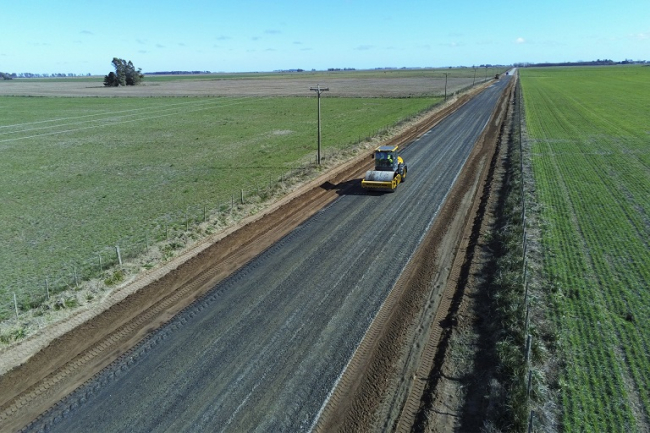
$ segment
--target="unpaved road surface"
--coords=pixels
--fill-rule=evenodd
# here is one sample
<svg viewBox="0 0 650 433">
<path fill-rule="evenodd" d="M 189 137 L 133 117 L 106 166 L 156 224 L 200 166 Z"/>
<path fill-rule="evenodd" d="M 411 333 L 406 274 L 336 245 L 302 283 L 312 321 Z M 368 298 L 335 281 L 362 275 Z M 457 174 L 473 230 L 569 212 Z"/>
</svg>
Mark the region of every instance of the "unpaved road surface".
<svg viewBox="0 0 650 433">
<path fill-rule="evenodd" d="M 493 85 L 404 149 L 402 155 L 410 167 L 408 178 L 394 194 L 368 194 L 358 187 L 364 166 L 352 169 L 311 192 L 313 202 L 288 203 L 275 224 L 267 224 L 268 230 L 281 230 L 283 237 L 237 271 L 214 286 L 210 281 L 218 279 L 216 270 L 231 257 L 259 242 L 265 243 L 263 230 L 243 243 L 228 246 L 227 242 L 192 262 L 164 285 L 141 293 L 140 297 L 149 297 L 152 309 L 171 286 L 208 286 L 207 292 L 158 330 L 145 326 L 145 339 L 25 428 L 31 431 L 145 431 L 307 431 L 314 427 L 320 412 L 372 322 L 440 212 L 444 201 L 484 128 L 505 85 L 505 79 Z M 98 349 L 81 350 L 74 365 L 65 367 L 83 377 L 78 371 L 92 371 L 100 362 L 85 352 L 123 351 L 108 344 Z M 3 402 L 8 426 L 21 428 L 19 398 Z M 315 212 L 309 203 L 330 203 L 294 230 L 289 220 Z M 3 385 L 29 375 L 28 369 L 5 375 Z M 35 382 L 28 391 L 37 396 L 51 391 Z M 101 320 L 87 328 L 102 327 Z M 55 370 L 45 380 L 61 374 Z M 52 394 L 66 395 L 65 389 Z M 174 308 L 162 305 L 163 312 Z M 204 293 L 196 288 L 195 297 Z M 131 302 L 145 302 L 135 297 Z M 26 406 L 26 412 L 37 410 Z"/>
</svg>

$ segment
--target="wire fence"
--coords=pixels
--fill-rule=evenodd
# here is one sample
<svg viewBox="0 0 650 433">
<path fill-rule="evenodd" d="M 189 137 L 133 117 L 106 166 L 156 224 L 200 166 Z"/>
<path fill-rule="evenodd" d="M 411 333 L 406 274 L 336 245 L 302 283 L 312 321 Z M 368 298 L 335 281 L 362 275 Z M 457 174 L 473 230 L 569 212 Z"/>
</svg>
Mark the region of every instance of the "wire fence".
<svg viewBox="0 0 650 433">
<path fill-rule="evenodd" d="M 537 372 L 531 359 L 531 353 L 533 346 L 533 335 L 531 331 L 531 302 L 532 298 L 530 290 L 529 264 L 528 260 L 529 254 L 529 239 L 527 217 L 526 183 L 524 174 L 526 168 L 524 163 L 525 159 L 525 152 L 523 128 L 524 122 L 524 112 L 523 97 L 521 89 L 521 85 L 518 80 L 515 90 L 515 97 L 514 124 L 518 130 L 517 138 L 519 145 L 519 152 L 520 156 L 519 167 L 521 178 L 521 196 L 522 245 L 523 256 L 522 275 L 524 320 L 524 330 L 525 340 L 524 353 L 526 372 L 524 376 L 528 411 L 527 433 L 531 433 L 535 431 L 538 426 L 536 411 L 532 409 L 532 399 L 531 394 L 534 389 Z"/>
<path fill-rule="evenodd" d="M 18 318 L 27 311 L 36 309 L 46 304 L 51 304 L 51 308 L 59 309 L 75 307 L 80 301 L 70 294 L 80 290 L 85 283 L 95 280 L 97 285 L 112 286 L 120 283 L 131 273 L 150 268 L 175 256 L 179 251 L 204 237 L 217 231 L 233 221 L 245 216 L 250 206 L 262 206 L 270 199 L 284 193 L 295 184 L 319 172 L 316 160 L 297 165 L 278 175 L 269 174 L 268 181 L 259 181 L 255 184 L 227 193 L 216 203 L 191 205 L 151 220 L 145 227 L 131 234 L 122 236 L 112 245 L 99 246 L 84 259 L 62 261 L 56 269 L 43 270 L 40 275 L 24 276 L 18 281 L 4 280 L 0 310 L 0 321 L 14 317 Z M 341 157 L 342 151 L 335 149 L 325 149 L 321 158 L 323 164 Z M 384 131 L 375 131 L 378 135 Z"/>
</svg>

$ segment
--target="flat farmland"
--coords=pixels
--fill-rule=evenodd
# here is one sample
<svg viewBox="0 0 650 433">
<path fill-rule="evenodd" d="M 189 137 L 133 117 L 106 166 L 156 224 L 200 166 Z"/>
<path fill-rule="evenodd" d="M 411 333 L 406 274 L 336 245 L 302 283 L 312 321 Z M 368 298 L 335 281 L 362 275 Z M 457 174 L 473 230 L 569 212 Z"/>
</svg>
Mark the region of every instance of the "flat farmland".
<svg viewBox="0 0 650 433">
<path fill-rule="evenodd" d="M 104 269 L 101 279 L 110 279 L 105 270 L 117 260 L 114 245 L 120 245 L 124 257 L 140 253 L 146 245 L 169 238 L 170 233 L 230 204 L 243 188 L 247 193 L 276 185 L 295 168 L 316 159 L 316 97 L 308 88 L 319 83 L 330 88 L 322 99 L 323 155 L 328 156 L 347 149 L 372 136 L 439 103 L 444 85 L 442 74 L 383 78 L 378 74 L 356 78 L 349 74 L 325 75 L 292 80 L 283 76 L 224 79 L 154 77 L 141 87 L 109 89 L 87 79 L 40 81 L 18 80 L 0 83 L 0 136 L 0 223 L 4 229 L 0 232 L 0 320 L 15 317 L 14 293 L 20 313 L 38 307 L 51 289 L 68 288 Z M 448 82 L 449 94 L 473 83 L 474 77 L 466 74 Z M 14 335 L 3 335 L 3 340 L 19 339 L 21 330 Z M 423 79 L 429 84 L 425 93 L 422 89 Z"/>
<path fill-rule="evenodd" d="M 597 67 L 591 68 L 520 69 L 536 189 L 542 221 L 543 264 L 546 282 L 554 303 L 553 317 L 559 332 L 559 351 L 564 360 L 559 380 L 563 431 L 648 431 L 650 424 L 650 292 L 650 152 L 650 67 Z"/>
<path fill-rule="evenodd" d="M 51 96 L 92 97 L 217 96 L 252 96 L 256 97 L 283 96 L 306 96 L 310 93 L 309 88 L 318 85 L 331 88 L 328 97 L 432 97 L 444 96 L 445 80 L 448 94 L 491 79 L 496 74 L 505 72 L 505 68 L 454 69 L 388 70 L 285 73 L 257 73 L 178 75 L 161 75 L 147 76 L 141 85 L 134 87 L 107 88 L 102 85 L 102 77 L 27 79 L 0 82 L 0 96 Z"/>
<path fill-rule="evenodd" d="M 179 418 L 163 404 L 154 403 L 182 430 L 198 429 L 207 424 L 237 430 L 295 431 L 310 426 L 330 388 L 346 363 L 358 337 L 364 334 L 371 319 L 395 343 L 380 346 L 382 368 L 368 377 L 372 387 L 409 386 L 412 375 L 407 371 L 393 377 L 386 357 L 403 356 L 401 325 L 375 321 L 371 309 L 382 304 L 381 296 L 399 274 L 400 263 L 410 259 L 411 245 L 423 242 L 420 229 L 410 230 L 410 224 L 426 228 L 435 217 L 432 234 L 426 236 L 436 246 L 423 255 L 419 247 L 413 276 L 431 260 L 447 273 L 456 252 L 447 236 L 460 240 L 473 218 L 467 207 L 478 208 L 472 199 L 489 167 L 488 147 L 473 146 L 484 125 L 497 132 L 501 127 L 487 119 L 504 117 L 493 113 L 493 105 L 510 80 L 494 82 L 473 98 L 469 95 L 425 118 L 427 124 L 409 125 L 400 139 L 405 145 L 404 154 L 416 175 L 396 194 L 362 194 L 358 179 L 372 163 L 366 151 L 337 170 L 325 172 L 298 195 L 292 194 L 270 213 L 211 245 L 163 276 L 153 274 L 144 287 L 65 335 L 65 344 L 49 344 L 26 363 L 2 376 L 2 418 L 5 426 L 19 428 L 118 355 L 132 365 L 133 357 L 123 350 L 170 319 L 172 313 L 191 305 L 221 321 L 229 316 L 237 323 L 195 322 L 208 336 L 207 345 L 197 340 L 198 334 L 188 328 L 190 338 L 179 338 L 199 350 L 223 348 L 225 357 L 185 350 L 179 351 L 205 366 L 210 378 L 185 372 L 188 364 L 173 356 L 180 368 L 165 361 L 166 367 L 197 383 L 202 390 L 197 393 L 184 386 L 185 378 L 160 380 L 149 376 L 145 381 L 164 393 L 170 390 L 191 391 L 186 397 L 174 398 L 172 404 L 190 416 Z M 86 418 L 74 403 L 74 426 L 59 424 L 61 431 L 115 430 L 120 427 L 99 426 L 106 414 L 121 414 L 113 420 L 129 429 L 157 430 L 168 424 L 139 405 L 142 401 L 122 383 L 117 385 L 138 404 L 131 404 L 109 389 L 107 393 L 135 411 L 133 419 L 122 410 L 107 409 L 103 397 L 96 400 L 102 407 L 97 417 Z M 449 297 L 439 293 L 426 276 L 400 290 L 406 297 Z M 401 294 L 386 306 L 384 318 L 402 317 L 414 328 L 422 325 L 411 308 L 402 309 Z M 3 353 L 3 361 L 24 359 L 33 342 L 41 339 L 38 335 Z M 219 300 L 208 308 L 202 293 L 215 293 Z M 371 400 L 358 410 L 373 410 L 379 398 L 373 391 Z M 44 417 L 31 427 L 35 430 L 52 425 Z M 407 302 L 424 314 L 425 302 Z M 224 392 L 203 387 L 208 382 L 224 388 Z M 240 260 L 243 267 L 233 275 L 228 273 Z M 64 401 L 60 407 L 69 416 L 71 407 Z M 230 285 L 231 289 L 220 290 L 218 280 Z M 455 205 L 440 207 L 446 196 Z M 56 407 L 47 413 L 60 420 Z M 144 423 L 141 428 L 130 421 L 137 418 Z M 447 190 L 457 178 L 459 187 Z M 244 266 L 246 257 L 258 257 Z M 404 347 L 422 347 L 403 341 Z M 144 367 L 145 374 L 159 368 Z M 185 406 L 197 402 L 196 411 Z M 211 358 L 221 365 L 205 364 Z M 393 228 L 394 236 L 387 236 L 389 226 Z M 142 386 L 134 385 L 145 394 L 149 394 Z M 82 426 L 88 419 L 93 426 Z"/>
</svg>

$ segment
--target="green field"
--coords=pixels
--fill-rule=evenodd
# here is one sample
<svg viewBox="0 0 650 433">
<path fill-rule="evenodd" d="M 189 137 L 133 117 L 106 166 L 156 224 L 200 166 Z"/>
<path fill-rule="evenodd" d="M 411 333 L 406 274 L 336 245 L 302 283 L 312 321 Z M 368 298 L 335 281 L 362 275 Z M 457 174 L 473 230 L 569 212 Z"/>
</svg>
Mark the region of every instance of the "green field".
<svg viewBox="0 0 650 433">
<path fill-rule="evenodd" d="M 555 308 L 553 315 L 559 331 L 559 348 L 564 361 L 560 381 L 563 432 L 646 431 L 650 422 L 650 232 L 650 67 L 631 67 L 611 67 L 520 69 L 537 196 L 541 211 L 544 270 Z"/>
<path fill-rule="evenodd" d="M 200 219 L 204 209 L 212 212 L 239 195 L 241 189 L 249 191 L 275 183 L 293 169 L 316 158 L 316 98 L 304 97 L 221 98 L 154 97 L 146 98 L 60 98 L 0 97 L 0 226 L 0 320 L 12 316 L 14 292 L 22 309 L 33 307 L 45 295 L 45 284 L 69 286 L 74 277 L 85 278 L 98 271 L 101 257 L 104 266 L 115 259 L 114 245 L 120 245 L 124 255 L 133 254 L 136 249 L 166 236 L 169 226 L 183 224 L 189 217 Z M 323 136 L 322 143 L 324 156 L 343 149 L 439 102 L 440 98 L 330 98 L 322 101 Z"/>
</svg>

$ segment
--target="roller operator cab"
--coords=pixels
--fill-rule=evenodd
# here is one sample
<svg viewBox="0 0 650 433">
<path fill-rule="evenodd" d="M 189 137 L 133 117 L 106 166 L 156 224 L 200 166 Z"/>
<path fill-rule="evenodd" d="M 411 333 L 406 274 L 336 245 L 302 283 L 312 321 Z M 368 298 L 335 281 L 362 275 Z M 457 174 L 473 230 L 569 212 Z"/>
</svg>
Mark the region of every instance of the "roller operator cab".
<svg viewBox="0 0 650 433">
<path fill-rule="evenodd" d="M 374 170 L 367 171 L 365 177 L 361 183 L 363 188 L 374 190 L 393 192 L 399 184 L 405 180 L 407 172 L 407 166 L 402 159 L 397 153 L 398 146 L 382 146 L 377 148 L 374 153 L 375 166 Z"/>
</svg>

